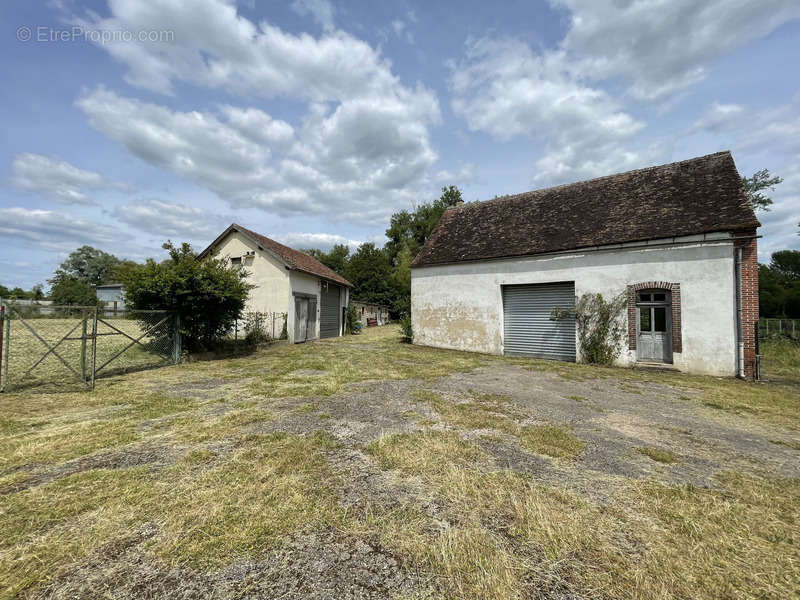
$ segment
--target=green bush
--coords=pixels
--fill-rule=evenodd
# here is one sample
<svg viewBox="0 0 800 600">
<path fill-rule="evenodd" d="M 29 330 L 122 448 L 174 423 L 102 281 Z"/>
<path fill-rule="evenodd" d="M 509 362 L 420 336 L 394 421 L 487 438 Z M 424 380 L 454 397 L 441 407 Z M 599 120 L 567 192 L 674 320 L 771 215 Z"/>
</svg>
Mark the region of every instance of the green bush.
<svg viewBox="0 0 800 600">
<path fill-rule="evenodd" d="M 607 365 L 612 364 L 619 354 L 621 349 L 621 345 L 625 332 L 625 325 L 621 317 L 628 301 L 624 292 L 609 301 L 605 300 L 602 294 L 596 294 L 588 293 L 583 295 L 576 304 L 575 313 L 581 354 L 584 362 Z"/>
<path fill-rule="evenodd" d="M 245 282 L 247 272 L 222 260 L 211 258 L 199 260 L 189 244 L 184 243 L 179 249 L 169 242 L 162 247 L 169 252 L 169 259 L 159 263 L 149 258 L 143 267 L 131 271 L 124 277 L 126 306 L 139 310 L 169 310 L 179 317 L 184 348 L 190 352 L 208 350 L 232 328 L 236 320 L 242 316 L 249 290 L 253 287 Z"/>
<path fill-rule="evenodd" d="M 409 314 L 404 314 L 400 321 L 401 331 L 402 337 L 404 342 L 409 343 L 413 343 L 413 334 L 411 318 Z"/>
<path fill-rule="evenodd" d="M 63 273 L 58 273 L 51 281 L 50 299 L 57 305 L 96 306 L 98 302 L 95 290 L 86 281 L 75 276 Z"/>
<path fill-rule="evenodd" d="M 362 325 L 359 319 L 358 312 L 354 304 L 349 304 L 346 313 L 346 332 L 355 335 L 360 334 Z"/>
</svg>

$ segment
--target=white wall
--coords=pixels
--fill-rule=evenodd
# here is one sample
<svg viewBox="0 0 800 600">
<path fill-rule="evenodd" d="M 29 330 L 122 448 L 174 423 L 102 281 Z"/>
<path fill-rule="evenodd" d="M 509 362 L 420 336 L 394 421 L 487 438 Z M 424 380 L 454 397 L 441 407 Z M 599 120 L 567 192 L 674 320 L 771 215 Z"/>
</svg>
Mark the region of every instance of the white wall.
<svg viewBox="0 0 800 600">
<path fill-rule="evenodd" d="M 290 341 L 294 343 L 294 325 L 295 321 L 294 296 L 295 292 L 302 294 L 315 296 L 317 300 L 317 309 L 315 339 L 319 339 L 320 330 L 321 291 L 320 286 L 321 279 L 315 276 L 299 271 L 293 270 L 289 272 L 290 274 L 290 288 L 289 293 L 291 310 L 289 312 L 287 323 L 287 329 Z M 348 305 L 349 299 L 349 288 L 344 286 L 340 286 L 342 290 L 339 297 L 339 314 L 341 315 L 342 309 Z M 342 335 L 344 324 L 340 322 L 340 335 Z"/>
<path fill-rule="evenodd" d="M 734 256 L 732 242 L 720 240 L 689 245 L 613 249 L 525 258 L 416 268 L 412 269 L 412 321 L 415 343 L 433 346 L 498 354 L 503 353 L 503 310 L 501 286 L 507 284 L 539 283 L 574 281 L 577 297 L 589 292 L 599 292 L 608 298 L 626 290 L 626 285 L 649 281 L 667 281 L 681 284 L 682 352 L 673 354 L 673 363 L 680 370 L 704 374 L 735 375 L 736 339 Z M 618 364 L 629 365 L 636 361 L 636 353 L 627 349 L 627 337 Z"/>
<path fill-rule="evenodd" d="M 219 258 L 243 257 L 248 251 L 255 251 L 255 256 L 248 258 L 243 258 L 243 267 L 250 273 L 247 279 L 248 283 L 257 286 L 249 291 L 246 311 L 286 313 L 290 305 L 287 299 L 289 291 L 289 272 L 286 268 L 284 263 L 267 251 L 259 250 L 257 245 L 247 237 L 237 232 L 232 232 L 214 249 L 213 256 Z"/>
</svg>

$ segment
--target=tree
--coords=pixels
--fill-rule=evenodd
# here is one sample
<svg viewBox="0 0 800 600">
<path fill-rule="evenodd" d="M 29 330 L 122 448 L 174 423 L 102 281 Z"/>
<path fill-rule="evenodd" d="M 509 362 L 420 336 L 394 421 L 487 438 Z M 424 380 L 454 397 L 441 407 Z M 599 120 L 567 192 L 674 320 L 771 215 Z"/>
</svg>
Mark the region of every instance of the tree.
<svg viewBox="0 0 800 600">
<path fill-rule="evenodd" d="M 350 251 L 347 245 L 341 244 L 337 244 L 327 253 L 318 249 L 308 249 L 303 251 L 317 259 L 323 264 L 330 268 L 340 275 L 344 273 L 346 264 L 349 256 Z"/>
<path fill-rule="evenodd" d="M 10 297 L 10 290 L 6 287 L 2 285 L 0 285 L 0 299 L 5 299 Z"/>
<path fill-rule="evenodd" d="M 43 300 L 45 297 L 42 284 L 37 284 L 33 286 L 33 287 L 30 293 L 30 298 L 36 301 Z"/>
<path fill-rule="evenodd" d="M 106 283 L 112 283 L 115 274 L 115 270 L 122 262 L 115 256 L 90 246 L 84 245 L 72 252 L 60 266 L 58 271 L 82 280 L 92 285 L 98 285 Z"/>
<path fill-rule="evenodd" d="M 217 340 L 228 332 L 243 312 L 249 291 L 253 287 L 245 282 L 247 272 L 238 266 L 231 265 L 224 259 L 207 258 L 199 260 L 189 244 L 185 243 L 178 247 L 167 241 L 162 247 L 168 251 L 169 258 L 159 264 L 151 258 L 139 268 L 129 270 L 122 281 L 126 289 L 126 304 L 132 308 L 146 310 L 162 309 L 174 312 L 180 318 L 180 331 L 184 338 L 184 347 L 190 351 L 210 349 Z"/>
<path fill-rule="evenodd" d="M 763 169 L 753 174 L 750 178 L 743 177 L 742 182 L 745 193 L 754 209 L 768 211 L 769 207 L 772 203 L 772 199 L 761 192 L 766 189 L 771 190 L 783 181 L 781 177 L 777 176 L 771 176 L 768 169 Z"/>
<path fill-rule="evenodd" d="M 773 253 L 770 265 L 759 265 L 759 300 L 761 316 L 770 317 L 800 318 L 800 250 L 784 250 Z"/>
<path fill-rule="evenodd" d="M 95 306 L 98 302 L 95 291 L 86 281 L 73 275 L 57 272 L 53 279 L 49 280 L 51 284 L 50 297 L 54 304 L 60 305 Z"/>
<path fill-rule="evenodd" d="M 382 249 L 376 247 L 374 243 L 369 242 L 360 245 L 357 250 L 349 259 L 346 266 L 344 276 L 354 285 L 353 294 L 354 299 L 388 305 L 392 305 L 395 299 L 395 291 L 392 284 L 392 268 L 386 252 Z"/>
</svg>

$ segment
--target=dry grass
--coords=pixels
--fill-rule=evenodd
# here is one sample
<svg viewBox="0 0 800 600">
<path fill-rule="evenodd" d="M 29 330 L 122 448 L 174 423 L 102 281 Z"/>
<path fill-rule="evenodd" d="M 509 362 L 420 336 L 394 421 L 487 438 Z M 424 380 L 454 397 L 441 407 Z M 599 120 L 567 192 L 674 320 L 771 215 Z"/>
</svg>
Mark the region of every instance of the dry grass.
<svg viewBox="0 0 800 600">
<path fill-rule="evenodd" d="M 523 474 L 498 468 L 496 460 L 471 440 L 485 429 L 530 451 L 554 457 L 553 466 L 566 474 L 581 467 L 569 459 L 582 451 L 583 443 L 565 427 L 549 424 L 531 425 L 506 396 L 470 392 L 460 397 L 433 392 L 431 379 L 499 361 L 540 368 L 540 361 L 522 362 L 400 344 L 394 328 L 377 328 L 361 336 L 306 345 L 274 347 L 251 356 L 190 364 L 104 380 L 93 393 L 22 393 L 0 395 L 0 599 L 29 595 L 84 561 L 116 558 L 113 548 L 149 525 L 153 531 L 137 549 L 144 563 L 195 568 L 207 574 L 235 561 L 257 557 L 297 531 L 332 530 L 377 543 L 409 570 L 433 581 L 435 597 L 505 599 L 528 597 L 643 598 L 787 598 L 795 596 L 800 575 L 800 525 L 797 518 L 800 484 L 797 480 L 753 477 L 734 472 L 719 474 L 714 489 L 669 485 L 620 477 L 615 482 L 613 502 L 601 505 Z M 429 404 L 439 417 L 436 429 L 383 436 L 364 448 L 372 468 L 383 470 L 388 481 L 406 483 L 407 497 L 372 503 L 368 486 L 366 504 L 347 508 L 338 501 L 348 474 L 336 466 L 337 442 L 328 433 L 311 431 L 305 434 L 263 433 L 267 428 L 280 430 L 281 422 L 327 406 L 321 397 L 339 392 L 350 382 L 414 378 L 423 382 L 413 396 Z M 685 401 L 719 401 L 723 410 L 760 423 L 797 427 L 797 393 L 781 396 L 790 384 L 753 386 L 735 381 L 569 365 L 548 368 L 575 378 L 617 377 L 633 386 L 650 379 L 700 391 Z M 133 455 L 144 446 L 154 455 L 142 464 L 127 463 L 111 468 L 74 459 Z M 420 428 L 434 424 L 410 410 L 404 415 Z M 773 426 L 776 438 L 791 446 L 792 434 Z M 315 375 L 293 375 L 296 370 L 323 371 Z"/>
</svg>

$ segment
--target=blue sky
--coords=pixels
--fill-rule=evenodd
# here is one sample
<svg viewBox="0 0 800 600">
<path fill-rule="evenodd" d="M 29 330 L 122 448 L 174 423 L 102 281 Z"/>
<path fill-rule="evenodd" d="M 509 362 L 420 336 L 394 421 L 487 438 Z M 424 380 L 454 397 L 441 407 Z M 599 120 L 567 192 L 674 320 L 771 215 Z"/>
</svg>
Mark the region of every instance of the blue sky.
<svg viewBox="0 0 800 600">
<path fill-rule="evenodd" d="M 71 249 L 86 243 L 135 260 L 160 255 L 163 240 L 189 241 L 200 250 L 233 220 L 296 247 L 329 247 L 334 243 L 381 242 L 391 213 L 436 198 L 442 185 L 457 184 L 468 200 L 483 199 L 731 149 L 742 175 L 766 167 L 786 180 L 774 192 L 775 207 L 761 217 L 760 260 L 767 261 L 772 250 L 800 247 L 800 77 L 800 5 L 794 0 L 636 0 L 552 0 L 548 2 L 330 2 L 326 0 L 152 0 L 19 2 L 0 3 L 0 74 L 4 83 L 0 104 L 0 284 L 28 288 L 47 279 Z"/>
</svg>

